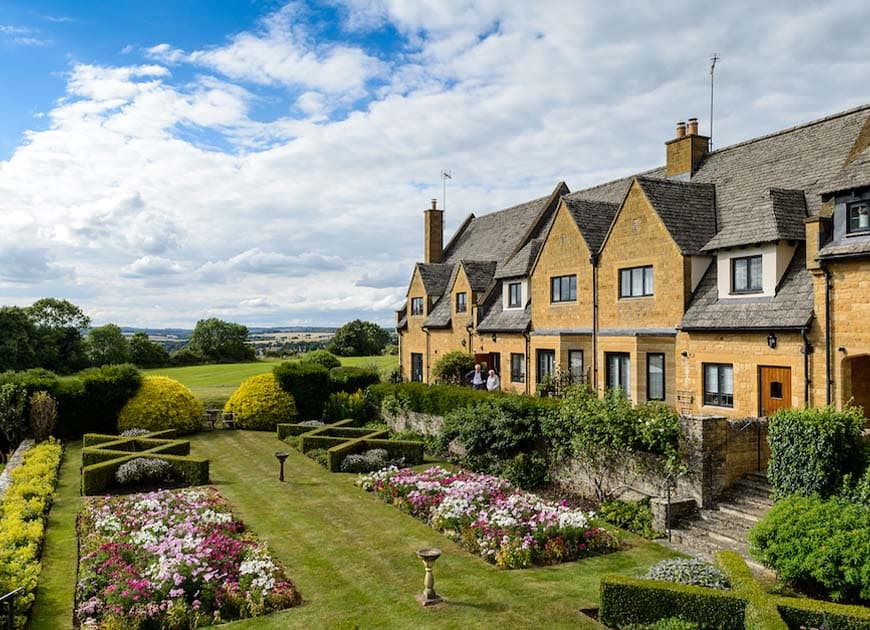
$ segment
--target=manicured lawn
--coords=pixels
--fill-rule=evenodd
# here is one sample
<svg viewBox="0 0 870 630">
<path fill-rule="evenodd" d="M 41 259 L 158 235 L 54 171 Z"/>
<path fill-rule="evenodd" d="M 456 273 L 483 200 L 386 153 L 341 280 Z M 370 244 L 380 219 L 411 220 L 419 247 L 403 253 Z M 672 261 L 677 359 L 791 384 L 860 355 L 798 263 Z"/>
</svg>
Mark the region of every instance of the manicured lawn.
<svg viewBox="0 0 870 630">
<path fill-rule="evenodd" d="M 462 549 L 424 524 L 353 485 L 354 475 L 329 473 L 305 456 L 287 448 L 270 433 L 220 430 L 192 437 L 193 453 L 211 458 L 211 478 L 237 514 L 271 549 L 306 600 L 302 607 L 264 617 L 230 624 L 231 628 L 527 628 L 600 627 L 579 613 L 579 609 L 597 605 L 600 577 L 606 573 L 641 574 L 651 563 L 674 554 L 665 548 L 630 537 L 638 545 L 626 551 L 557 566 L 511 571 L 500 570 Z M 33 628 L 68 627 L 71 621 L 75 570 L 74 517 L 82 502 L 78 495 L 78 446 L 69 447 L 63 464 L 58 497 L 51 513 Z M 423 568 L 413 551 L 426 546 L 439 546 L 445 553 L 435 566 L 436 588 L 448 601 L 446 605 L 422 610 L 413 598 L 422 588 Z M 286 483 L 277 481 L 278 465 L 273 452 L 291 450 L 285 465 Z"/>
<path fill-rule="evenodd" d="M 208 405 L 221 406 L 235 390 L 242 381 L 251 376 L 272 371 L 282 360 L 268 360 L 245 363 L 227 364 L 219 364 L 143 370 L 143 374 L 168 376 L 180 382 L 192 390 L 197 397 Z M 386 356 L 348 357 L 340 359 L 343 365 L 366 367 L 375 366 L 381 374 L 382 379 L 386 378 L 391 370 L 398 364 L 398 356 Z"/>
</svg>

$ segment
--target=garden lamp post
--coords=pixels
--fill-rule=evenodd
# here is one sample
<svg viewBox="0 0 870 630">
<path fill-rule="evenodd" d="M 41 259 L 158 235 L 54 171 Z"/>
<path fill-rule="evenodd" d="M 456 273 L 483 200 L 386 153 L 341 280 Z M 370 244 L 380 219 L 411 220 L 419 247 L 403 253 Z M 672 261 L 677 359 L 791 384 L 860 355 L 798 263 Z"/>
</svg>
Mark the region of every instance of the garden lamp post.
<svg viewBox="0 0 870 630">
<path fill-rule="evenodd" d="M 275 456 L 278 460 L 280 464 L 280 468 L 279 479 L 281 482 L 285 481 L 284 472 L 284 463 L 287 458 L 289 454 L 288 452 L 276 452 Z"/>
<path fill-rule="evenodd" d="M 433 565 L 440 556 L 442 552 L 437 548 L 424 548 L 416 551 L 416 555 L 423 561 L 425 567 L 424 588 L 424 592 L 416 597 L 417 601 L 424 607 L 434 605 L 445 601 L 435 592 L 434 585 Z"/>
</svg>

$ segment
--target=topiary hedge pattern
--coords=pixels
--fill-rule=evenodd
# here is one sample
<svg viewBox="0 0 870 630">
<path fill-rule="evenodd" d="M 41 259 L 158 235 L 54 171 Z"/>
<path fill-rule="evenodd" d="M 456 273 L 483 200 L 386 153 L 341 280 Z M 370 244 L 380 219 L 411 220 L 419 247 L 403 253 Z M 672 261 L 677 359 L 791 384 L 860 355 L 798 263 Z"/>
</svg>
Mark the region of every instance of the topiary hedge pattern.
<svg viewBox="0 0 870 630">
<path fill-rule="evenodd" d="M 39 556 L 45 532 L 44 518 L 50 508 L 57 482 L 58 470 L 62 455 L 62 446 L 52 438 L 29 449 L 25 454 L 21 465 L 11 472 L 12 482 L 0 504 L 0 593 L 6 593 L 20 587 L 25 590 L 14 599 L 14 628 L 25 628 L 27 616 L 34 601 L 41 565 Z"/>
<path fill-rule="evenodd" d="M 204 412 L 203 405 L 188 388 L 173 379 L 163 376 L 145 376 L 136 394 L 129 400 L 121 411 L 118 418 L 118 429 L 122 431 L 134 428 L 142 428 L 154 431 L 164 429 L 174 429 L 181 433 L 191 433 L 200 429 Z"/>
<path fill-rule="evenodd" d="M 830 496 L 841 487 L 843 476 L 849 473 L 861 474 L 860 466 L 863 462 L 861 436 L 865 421 L 860 408 L 848 407 L 838 412 L 833 406 L 824 408 L 782 409 L 773 414 L 769 420 L 768 442 L 770 449 L 768 478 L 778 497 L 796 493 L 808 495 L 816 493 L 824 497 Z"/>
<path fill-rule="evenodd" d="M 727 576 L 734 590 L 747 601 L 745 616 L 745 624 L 747 628 L 762 628 L 766 630 L 787 630 L 787 626 L 778 612 L 775 599 L 767 594 L 755 579 L 744 559 L 736 552 L 728 550 L 722 550 L 715 554 L 716 563 L 720 566 Z"/>
<path fill-rule="evenodd" d="M 224 406 L 223 412 L 233 412 L 236 428 L 274 431 L 278 423 L 289 423 L 295 421 L 297 414 L 296 406 L 292 396 L 282 389 L 273 373 L 266 373 L 251 377 L 242 382 L 237 390 L 233 393 Z"/>
<path fill-rule="evenodd" d="M 777 598 L 776 603 L 779 614 L 790 630 L 800 630 L 808 628 L 827 628 L 831 630 L 870 630 L 870 609 L 862 606 L 850 606 L 816 600 L 791 598 Z"/>
</svg>

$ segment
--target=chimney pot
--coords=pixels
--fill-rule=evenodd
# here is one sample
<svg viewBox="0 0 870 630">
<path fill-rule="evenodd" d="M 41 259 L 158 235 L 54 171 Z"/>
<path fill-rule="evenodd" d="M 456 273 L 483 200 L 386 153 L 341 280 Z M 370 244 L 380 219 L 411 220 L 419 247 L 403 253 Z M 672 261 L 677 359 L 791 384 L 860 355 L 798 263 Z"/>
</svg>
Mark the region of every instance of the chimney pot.
<svg viewBox="0 0 870 630">
<path fill-rule="evenodd" d="M 687 128 L 688 135 L 698 135 L 698 122 L 697 118 L 688 118 L 688 130 Z"/>
<path fill-rule="evenodd" d="M 431 209 L 433 210 L 437 209 L 437 199 L 433 198 L 432 200 L 431 198 Z"/>
<path fill-rule="evenodd" d="M 686 133 L 686 126 L 685 122 L 679 121 L 676 126 L 676 138 L 681 138 L 685 137 Z"/>
</svg>

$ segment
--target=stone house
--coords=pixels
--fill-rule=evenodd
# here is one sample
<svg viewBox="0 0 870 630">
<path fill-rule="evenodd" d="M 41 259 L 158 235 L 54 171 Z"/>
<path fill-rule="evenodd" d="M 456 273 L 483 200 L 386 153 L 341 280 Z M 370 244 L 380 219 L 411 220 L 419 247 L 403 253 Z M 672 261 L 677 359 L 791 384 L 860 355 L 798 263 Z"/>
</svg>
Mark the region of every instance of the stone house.
<svg viewBox="0 0 870 630">
<path fill-rule="evenodd" d="M 711 152 L 695 118 L 677 125 L 675 137 L 666 142 L 665 166 L 573 193 L 561 181 L 548 196 L 478 217 L 470 215 L 443 246 L 443 212 L 434 205 L 424 212 L 424 260 L 414 267 L 405 305 L 396 313 L 403 378 L 432 383 L 431 366 L 449 350 L 465 350 L 500 373 L 503 388 L 533 394 L 541 380 L 559 371 L 598 388 L 621 387 L 634 401 L 661 400 L 688 414 L 736 417 L 765 416 L 779 408 L 857 402 L 870 412 L 870 104 Z"/>
</svg>

